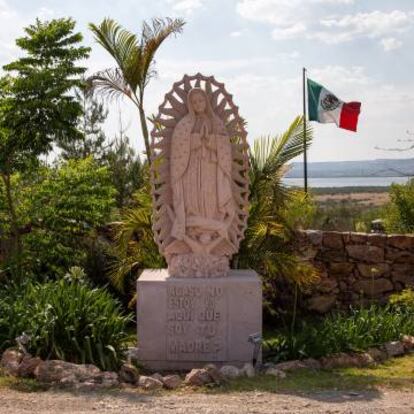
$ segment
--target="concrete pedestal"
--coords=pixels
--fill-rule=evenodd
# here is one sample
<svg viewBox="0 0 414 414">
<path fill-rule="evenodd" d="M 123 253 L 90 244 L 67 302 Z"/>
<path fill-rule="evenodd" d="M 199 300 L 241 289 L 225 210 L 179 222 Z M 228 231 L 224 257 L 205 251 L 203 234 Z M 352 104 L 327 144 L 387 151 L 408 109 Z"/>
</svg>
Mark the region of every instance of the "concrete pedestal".
<svg viewBox="0 0 414 414">
<path fill-rule="evenodd" d="M 210 362 L 219 365 L 230 364 L 239 366 L 252 361 L 254 345 L 248 341 L 250 335 L 262 332 L 262 296 L 261 281 L 255 272 L 250 270 L 232 270 L 227 278 L 169 278 L 167 270 L 145 270 L 137 281 L 138 298 L 137 303 L 138 343 L 140 361 L 147 367 L 154 370 L 187 369 L 203 366 Z"/>
</svg>

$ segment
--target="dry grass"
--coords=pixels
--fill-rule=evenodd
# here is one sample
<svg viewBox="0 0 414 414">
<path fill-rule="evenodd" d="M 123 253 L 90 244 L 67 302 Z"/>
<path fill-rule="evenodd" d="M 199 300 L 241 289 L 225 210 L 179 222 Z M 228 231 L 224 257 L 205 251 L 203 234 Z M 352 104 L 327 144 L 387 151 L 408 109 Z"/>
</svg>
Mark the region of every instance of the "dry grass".
<svg viewBox="0 0 414 414">
<path fill-rule="evenodd" d="M 306 369 L 288 373 L 286 379 L 279 379 L 271 376 L 263 375 L 252 378 L 240 378 L 230 382 L 226 385 L 217 389 L 210 390 L 209 392 L 244 392 L 248 391 L 279 392 L 313 392 L 335 390 L 349 390 L 364 391 L 382 388 L 401 389 L 407 389 L 414 390 L 414 355 L 409 355 L 400 358 L 396 358 L 388 361 L 383 364 L 368 368 L 354 368 L 331 370 L 310 370 Z"/>
<path fill-rule="evenodd" d="M 359 192 L 357 193 L 347 193 L 327 194 L 315 195 L 314 197 L 316 202 L 320 203 L 333 202 L 351 201 L 361 205 L 365 205 L 375 207 L 379 207 L 384 205 L 389 202 L 389 192 L 380 192 L 376 193 L 372 192 Z"/>
</svg>

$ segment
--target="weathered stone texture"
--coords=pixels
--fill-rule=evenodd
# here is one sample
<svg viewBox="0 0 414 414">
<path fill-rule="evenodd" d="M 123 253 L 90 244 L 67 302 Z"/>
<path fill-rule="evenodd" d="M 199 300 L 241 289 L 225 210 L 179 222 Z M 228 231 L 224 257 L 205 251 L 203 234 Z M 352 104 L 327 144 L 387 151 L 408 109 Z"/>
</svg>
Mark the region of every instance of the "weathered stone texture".
<svg viewBox="0 0 414 414">
<path fill-rule="evenodd" d="M 142 388 L 146 390 L 158 390 L 163 388 L 163 384 L 160 380 L 147 376 L 140 376 L 139 378 L 138 385 Z"/>
<path fill-rule="evenodd" d="M 350 259 L 353 259 L 358 261 L 362 261 L 370 263 L 376 263 L 384 261 L 384 251 L 381 247 L 366 245 L 359 244 L 361 245 L 350 245 L 346 246 L 346 250 L 348 254 Z"/>
<path fill-rule="evenodd" d="M 211 377 L 206 369 L 193 369 L 186 375 L 185 380 L 185 384 L 190 385 L 197 386 L 201 386 L 212 382 L 212 378 Z"/>
<path fill-rule="evenodd" d="M 333 308 L 335 304 L 336 300 L 336 297 L 332 295 L 323 295 L 325 296 L 319 295 L 321 296 L 314 296 L 309 299 L 308 308 L 315 311 L 319 313 L 324 313 Z"/>
<path fill-rule="evenodd" d="M 21 363 L 24 357 L 24 354 L 18 350 L 11 348 L 5 351 L 2 355 L 2 356 L 0 364 L 4 369 L 6 373 L 10 375 L 17 376 L 20 363 Z"/>
<path fill-rule="evenodd" d="M 371 234 L 367 234 L 367 242 L 368 244 L 377 246 L 381 247 L 385 246 L 387 240 L 387 236 L 382 234 L 379 234 L 373 233 Z"/>
<path fill-rule="evenodd" d="M 26 355 L 21 362 L 18 368 L 18 373 L 17 371 L 18 376 L 23 377 L 34 377 L 34 373 L 36 369 L 40 364 L 43 361 L 38 357 L 33 357 L 29 355 Z"/>
<path fill-rule="evenodd" d="M 350 241 L 351 243 L 360 244 L 366 244 L 367 242 L 367 234 L 365 233 L 351 232 L 349 233 Z"/>
<path fill-rule="evenodd" d="M 407 249 L 414 247 L 413 241 L 413 237 L 408 237 L 405 235 L 389 235 L 387 239 L 387 242 L 388 246 L 391 246 L 402 250 Z"/>
<path fill-rule="evenodd" d="M 320 274 L 320 280 L 305 297 L 304 305 L 310 310 L 320 313 L 324 313 L 334 308 L 344 308 L 350 305 L 359 305 L 365 301 L 374 299 L 383 303 L 391 293 L 400 291 L 405 288 L 414 287 L 414 235 L 406 235 L 367 234 L 363 233 L 307 230 L 299 233 L 297 250 L 299 256 L 308 263 L 313 264 Z"/>
<path fill-rule="evenodd" d="M 146 367 L 155 370 L 167 370 L 201 368 L 210 363 L 220 367 L 229 364 L 241 367 L 252 360 L 255 345 L 248 339 L 252 334 L 261 334 L 262 309 L 261 281 L 255 272 L 247 270 L 232 270 L 228 277 L 203 279 L 199 278 L 170 278 L 165 270 L 145 270 L 137 281 L 137 313 L 140 362 Z"/>
<path fill-rule="evenodd" d="M 323 238 L 323 246 L 334 249 L 342 249 L 342 248 L 344 244 L 342 234 L 343 233 L 330 231 L 331 232 L 325 232 Z"/>
<path fill-rule="evenodd" d="M 365 294 L 365 295 L 374 297 L 383 294 L 381 293 L 389 292 L 393 290 L 393 286 L 392 282 L 387 279 L 382 278 L 380 279 L 375 279 L 371 281 L 369 280 L 360 280 L 354 284 L 354 289 Z"/>
<path fill-rule="evenodd" d="M 179 375 L 174 375 L 168 375 L 162 378 L 162 382 L 164 386 L 168 389 L 176 389 L 180 387 L 183 381 L 182 380 Z"/>
<path fill-rule="evenodd" d="M 123 364 L 118 374 L 121 381 L 126 383 L 135 384 L 138 382 L 139 378 L 139 372 L 137 368 L 134 365 L 130 364 Z"/>
<path fill-rule="evenodd" d="M 338 277 L 343 276 L 348 277 L 352 272 L 354 268 L 354 263 L 344 262 L 340 262 L 334 263 L 336 262 L 332 263 L 329 263 L 329 274 L 334 276 L 335 277 L 340 278 Z"/>
<path fill-rule="evenodd" d="M 387 263 L 378 263 L 372 264 L 358 263 L 357 267 L 360 275 L 363 277 L 370 278 L 378 278 L 384 276 L 388 276 L 390 269 L 390 265 Z"/>
</svg>

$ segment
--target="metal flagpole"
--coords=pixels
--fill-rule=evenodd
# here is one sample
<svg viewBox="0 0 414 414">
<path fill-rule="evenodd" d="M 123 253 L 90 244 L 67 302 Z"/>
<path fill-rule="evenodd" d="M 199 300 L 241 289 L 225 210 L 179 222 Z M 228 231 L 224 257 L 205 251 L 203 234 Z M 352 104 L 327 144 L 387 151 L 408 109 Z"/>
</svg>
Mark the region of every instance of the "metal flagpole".
<svg viewBox="0 0 414 414">
<path fill-rule="evenodd" d="M 307 117 L 306 110 L 306 68 L 303 68 L 303 128 L 304 150 L 304 190 L 307 195 L 308 189 L 308 184 L 307 163 L 307 145 L 306 126 L 307 128 L 306 121 L 306 115 Z"/>
</svg>

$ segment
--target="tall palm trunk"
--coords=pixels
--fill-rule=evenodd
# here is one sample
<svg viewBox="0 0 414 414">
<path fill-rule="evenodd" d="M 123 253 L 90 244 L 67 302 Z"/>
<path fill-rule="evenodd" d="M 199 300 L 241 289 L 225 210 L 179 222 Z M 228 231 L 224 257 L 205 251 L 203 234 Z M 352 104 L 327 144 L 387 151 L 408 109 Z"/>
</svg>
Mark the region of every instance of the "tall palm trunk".
<svg viewBox="0 0 414 414">
<path fill-rule="evenodd" d="M 121 95 L 127 96 L 138 107 L 141 127 L 148 163 L 151 164 L 150 155 L 150 142 L 143 102 L 145 88 L 150 80 L 155 75 L 154 64 L 154 58 L 158 49 L 167 38 L 182 32 L 185 22 L 181 19 L 174 19 L 168 18 L 164 19 L 154 18 L 150 23 L 144 22 L 142 28 L 141 37 L 123 28 L 114 19 L 106 18 L 98 25 L 93 24 L 89 25 L 98 43 L 105 48 L 116 61 L 117 67 L 101 71 L 89 78 L 91 86 L 99 89 L 110 97 Z"/>
<path fill-rule="evenodd" d="M 151 166 L 151 160 L 150 155 L 151 155 L 150 151 L 150 147 L 149 134 L 146 119 L 145 111 L 143 106 L 142 103 L 139 107 L 139 111 L 141 126 L 141 128 L 144 140 L 145 145 L 146 155 L 148 162 L 149 166 Z"/>
</svg>

